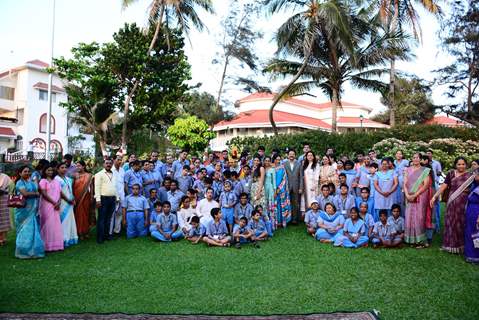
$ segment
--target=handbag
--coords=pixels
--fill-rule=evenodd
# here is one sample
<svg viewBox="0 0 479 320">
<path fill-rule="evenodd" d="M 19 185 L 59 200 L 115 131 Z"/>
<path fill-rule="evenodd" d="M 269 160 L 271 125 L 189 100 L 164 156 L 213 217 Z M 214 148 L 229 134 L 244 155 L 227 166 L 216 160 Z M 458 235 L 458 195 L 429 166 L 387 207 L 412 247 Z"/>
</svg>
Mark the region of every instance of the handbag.
<svg viewBox="0 0 479 320">
<path fill-rule="evenodd" d="M 474 248 L 479 249 L 479 224 L 477 225 L 476 226 L 476 233 L 473 233 L 471 236 L 473 242 Z"/>
<path fill-rule="evenodd" d="M 26 200 L 24 196 L 20 194 L 21 195 L 9 195 L 8 199 L 7 206 L 13 208 L 24 208 L 26 205 Z"/>
</svg>

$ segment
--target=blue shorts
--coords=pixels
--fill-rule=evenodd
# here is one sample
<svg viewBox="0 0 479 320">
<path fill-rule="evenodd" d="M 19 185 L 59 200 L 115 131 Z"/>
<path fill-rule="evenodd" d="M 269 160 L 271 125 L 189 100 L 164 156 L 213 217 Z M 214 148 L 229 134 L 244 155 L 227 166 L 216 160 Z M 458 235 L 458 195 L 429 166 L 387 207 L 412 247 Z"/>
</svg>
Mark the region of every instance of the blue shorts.
<svg viewBox="0 0 479 320">
<path fill-rule="evenodd" d="M 232 226 L 234 223 L 234 208 L 221 208 L 222 215 L 222 219 L 228 224 Z"/>
</svg>

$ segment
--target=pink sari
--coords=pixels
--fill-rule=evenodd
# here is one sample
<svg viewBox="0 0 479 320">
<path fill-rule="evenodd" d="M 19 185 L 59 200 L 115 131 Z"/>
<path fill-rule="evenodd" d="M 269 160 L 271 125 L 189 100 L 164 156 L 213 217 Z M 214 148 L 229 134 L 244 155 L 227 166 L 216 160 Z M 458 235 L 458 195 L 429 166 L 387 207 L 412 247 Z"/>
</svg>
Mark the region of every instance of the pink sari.
<svg viewBox="0 0 479 320">
<path fill-rule="evenodd" d="M 54 208 L 54 205 L 41 196 L 39 209 L 41 232 L 40 230 L 41 236 L 44 242 L 45 251 L 58 251 L 64 249 L 63 232 L 60 216 L 60 212 Z M 39 187 L 55 202 L 59 201 L 61 194 L 61 188 L 60 183 L 56 180 L 48 181 L 46 178 L 39 181 Z"/>
<path fill-rule="evenodd" d="M 404 242 L 411 244 L 418 244 L 424 242 L 426 239 L 426 214 L 429 204 L 430 198 L 430 194 L 427 189 L 417 197 L 414 202 L 406 200 L 405 221 L 405 233 Z M 423 178 L 423 172 L 427 169 L 423 167 L 417 169 L 412 166 L 407 168 L 406 167 L 407 181 L 405 186 L 409 193 L 415 193 L 416 190 L 412 190 L 415 184 L 419 184 L 424 180 L 426 180 L 428 185 L 432 184 L 429 175 Z M 421 178 L 421 182 L 417 180 Z"/>
</svg>

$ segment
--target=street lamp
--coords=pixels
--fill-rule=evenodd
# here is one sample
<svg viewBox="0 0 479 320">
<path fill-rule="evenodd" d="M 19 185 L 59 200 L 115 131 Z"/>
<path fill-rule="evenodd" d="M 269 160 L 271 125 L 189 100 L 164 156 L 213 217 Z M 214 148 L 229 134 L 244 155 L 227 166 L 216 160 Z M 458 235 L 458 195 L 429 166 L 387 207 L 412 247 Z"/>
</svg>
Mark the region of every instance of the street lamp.
<svg viewBox="0 0 479 320">
<path fill-rule="evenodd" d="M 361 132 L 363 129 L 363 123 L 364 117 L 362 114 L 359 116 L 360 120 Z"/>
<path fill-rule="evenodd" d="M 48 160 L 51 160 L 51 154 L 50 156 L 51 150 L 51 129 L 52 121 L 51 123 L 52 113 L 52 88 L 53 72 L 49 72 L 48 91 L 48 102 L 47 125 L 47 138 L 45 158 Z M 50 67 L 53 67 L 54 43 L 55 19 L 55 4 L 56 6 L 55 0 L 53 0 L 53 8 L 52 23 L 51 46 L 51 56 Z"/>
</svg>

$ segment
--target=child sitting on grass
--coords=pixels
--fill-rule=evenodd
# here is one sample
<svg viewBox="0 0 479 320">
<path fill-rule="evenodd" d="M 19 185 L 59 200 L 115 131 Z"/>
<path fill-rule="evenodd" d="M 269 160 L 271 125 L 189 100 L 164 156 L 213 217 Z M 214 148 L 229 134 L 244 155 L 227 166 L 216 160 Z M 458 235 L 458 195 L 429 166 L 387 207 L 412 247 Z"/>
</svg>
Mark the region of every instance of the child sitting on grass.
<svg viewBox="0 0 479 320">
<path fill-rule="evenodd" d="M 304 222 L 305 222 L 308 234 L 312 235 L 314 237 L 316 232 L 318 228 L 317 221 L 320 212 L 319 208 L 319 204 L 317 200 L 313 200 L 311 203 L 311 209 L 306 212 L 305 215 Z"/>
<path fill-rule="evenodd" d="M 388 224 L 392 225 L 395 227 L 396 233 L 396 237 L 399 237 L 403 242 L 405 233 L 404 229 L 405 223 L 404 219 L 401 215 L 401 209 L 400 205 L 396 204 L 394 204 L 391 208 L 392 215 L 387 220 Z"/>
<path fill-rule="evenodd" d="M 343 235 L 336 238 L 333 246 L 342 246 L 346 248 L 357 248 L 368 245 L 369 238 L 365 234 L 365 227 L 364 220 L 360 219 L 358 209 L 355 207 L 351 208 L 349 215 L 351 217 L 347 219 L 344 225 L 343 231 Z"/>
<path fill-rule="evenodd" d="M 213 220 L 209 222 L 206 233 L 206 237 L 203 237 L 203 241 L 209 245 L 207 246 L 214 246 L 229 247 L 230 245 L 231 238 L 228 234 L 228 230 L 225 222 L 222 218 L 221 210 L 218 208 L 214 208 L 210 210 Z"/>
<path fill-rule="evenodd" d="M 373 236 L 372 241 L 374 248 L 378 248 L 380 245 L 386 248 L 393 247 L 398 247 L 401 245 L 402 241 L 401 237 L 396 236 L 396 231 L 395 227 L 387 222 L 388 214 L 388 210 L 382 208 L 379 212 L 379 220 L 381 221 L 376 222 L 373 231 Z"/>
<path fill-rule="evenodd" d="M 198 216 L 192 216 L 190 222 L 191 227 L 186 238 L 188 240 L 193 244 L 197 244 L 198 243 L 202 240 L 206 233 L 206 229 L 200 222 L 200 220 Z"/>
<path fill-rule="evenodd" d="M 170 202 L 166 201 L 162 204 L 162 212 L 156 216 L 156 218 L 154 221 L 156 229 L 152 228 L 151 236 L 163 242 L 170 242 L 174 240 L 178 240 L 182 238 L 183 234 L 182 230 L 178 230 L 178 224 L 176 216 L 177 215 L 171 214 L 171 207 Z"/>
<path fill-rule="evenodd" d="M 235 225 L 233 232 L 233 237 L 236 249 L 241 249 L 241 245 L 250 241 L 256 246 L 256 241 L 254 233 L 249 227 L 247 218 L 243 216 L 243 217 L 240 218 L 239 223 L 238 225 Z"/>
<path fill-rule="evenodd" d="M 268 232 L 264 222 L 261 218 L 261 213 L 257 210 L 256 210 L 252 212 L 252 217 L 248 225 L 251 230 L 252 230 L 255 237 L 257 241 L 267 240 L 268 236 Z"/>
</svg>

